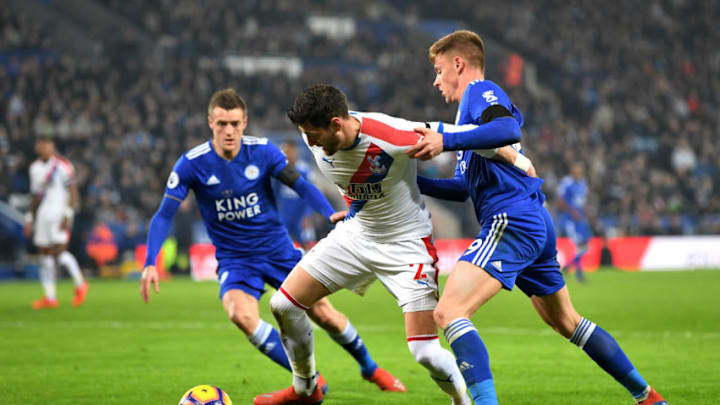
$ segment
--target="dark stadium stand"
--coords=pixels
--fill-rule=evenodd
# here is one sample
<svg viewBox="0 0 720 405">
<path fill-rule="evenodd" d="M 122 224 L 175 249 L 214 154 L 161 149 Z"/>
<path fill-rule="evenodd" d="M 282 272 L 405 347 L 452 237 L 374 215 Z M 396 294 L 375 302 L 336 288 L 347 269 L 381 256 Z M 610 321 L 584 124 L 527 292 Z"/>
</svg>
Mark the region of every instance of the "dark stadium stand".
<svg viewBox="0 0 720 405">
<path fill-rule="evenodd" d="M 417 120 L 454 119 L 454 106 L 446 106 L 431 85 L 433 73 L 427 61 L 427 48 L 440 32 L 462 27 L 476 30 L 489 41 L 488 78 L 505 87 L 526 118 L 524 146 L 546 184 L 545 191 L 552 206 L 558 179 L 565 175 L 571 162 L 585 162 L 590 190 L 588 213 L 596 235 L 720 234 L 719 117 L 717 113 L 720 94 L 720 30 L 712 28 L 720 18 L 720 3 L 678 1 L 624 2 L 621 8 L 601 8 L 586 0 L 558 12 L 558 1 L 518 1 L 507 7 L 477 7 L 470 0 L 420 1 L 408 10 L 402 1 L 207 1 L 156 2 L 97 0 L 94 4 L 134 24 L 139 35 L 116 34 L 121 40 L 105 43 L 102 32 L 88 28 L 105 47 L 92 59 L 59 50 L 43 27 L 29 19 L 16 2 L 0 5 L 2 33 L 0 40 L 0 199 L 24 210 L 23 197 L 28 191 L 27 169 L 33 158 L 33 134 L 51 133 L 76 167 L 83 208 L 76 220 L 75 246 L 82 247 L 95 224 L 109 224 L 121 246 L 131 246 L 137 235 L 129 235 L 125 229 L 144 229 L 162 194 L 167 174 L 182 151 L 208 138 L 205 106 L 212 91 L 225 86 L 236 87 L 249 104 L 249 132 L 279 138 L 295 132 L 284 113 L 295 95 L 312 82 L 329 82 L 345 90 L 357 110 L 380 111 Z M 421 170 L 434 175 L 451 175 L 452 165 L 425 163 Z M 524 75 L 513 78 L 507 73 L 510 61 L 526 66 Z M 472 236 L 473 229 L 465 229 L 463 236 Z"/>
</svg>

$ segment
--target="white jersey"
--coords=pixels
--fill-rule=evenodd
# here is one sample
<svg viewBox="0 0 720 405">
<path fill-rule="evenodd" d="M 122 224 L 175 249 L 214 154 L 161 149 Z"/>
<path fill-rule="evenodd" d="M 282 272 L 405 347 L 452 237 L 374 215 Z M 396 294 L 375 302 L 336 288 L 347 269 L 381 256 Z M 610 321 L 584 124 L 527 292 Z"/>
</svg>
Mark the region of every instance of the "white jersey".
<svg viewBox="0 0 720 405">
<path fill-rule="evenodd" d="M 33 195 L 39 195 L 41 199 L 37 212 L 37 217 L 62 217 L 63 213 L 69 202 L 69 192 L 68 187 L 74 182 L 75 178 L 74 169 L 69 160 L 55 153 L 48 161 L 36 160 L 32 163 L 29 170 L 30 178 L 30 190 Z"/>
<path fill-rule="evenodd" d="M 411 146 L 417 143 L 422 136 L 413 130 L 418 127 L 425 127 L 424 123 L 409 121 L 378 113 L 363 113 L 351 112 L 351 116 L 359 120 L 361 124 L 358 138 L 352 147 L 344 150 L 340 150 L 328 157 L 320 146 L 309 146 L 321 171 L 329 180 L 336 185 L 346 201 L 349 211 L 344 224 L 349 230 L 367 239 L 386 242 L 417 239 L 425 237 L 433 233 L 429 214 L 417 185 L 417 163 L 403 153 Z M 304 134 L 304 139 L 307 144 L 307 138 Z"/>
</svg>

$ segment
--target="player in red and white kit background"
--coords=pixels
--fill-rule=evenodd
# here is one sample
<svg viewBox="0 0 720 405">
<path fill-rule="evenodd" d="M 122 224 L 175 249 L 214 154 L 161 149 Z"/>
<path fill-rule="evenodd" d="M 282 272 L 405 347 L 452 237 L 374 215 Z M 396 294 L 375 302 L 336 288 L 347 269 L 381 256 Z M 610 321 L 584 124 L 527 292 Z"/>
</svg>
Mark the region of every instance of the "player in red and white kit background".
<svg viewBox="0 0 720 405">
<path fill-rule="evenodd" d="M 79 306 L 84 302 L 88 288 L 88 284 L 83 277 L 76 259 L 67 249 L 70 236 L 74 213 L 79 201 L 74 169 L 70 161 L 64 157 L 56 153 L 53 139 L 49 137 L 40 137 L 36 139 L 35 148 L 38 157 L 31 165 L 29 170 L 30 182 L 30 189 L 32 196 L 30 211 L 26 214 L 25 233 L 27 237 L 32 236 L 39 253 L 39 276 L 44 293 L 42 298 L 32 303 L 33 309 L 56 308 L 59 304 L 56 293 L 55 278 L 56 267 L 63 266 L 69 271 L 75 285 L 74 306 Z"/>
</svg>

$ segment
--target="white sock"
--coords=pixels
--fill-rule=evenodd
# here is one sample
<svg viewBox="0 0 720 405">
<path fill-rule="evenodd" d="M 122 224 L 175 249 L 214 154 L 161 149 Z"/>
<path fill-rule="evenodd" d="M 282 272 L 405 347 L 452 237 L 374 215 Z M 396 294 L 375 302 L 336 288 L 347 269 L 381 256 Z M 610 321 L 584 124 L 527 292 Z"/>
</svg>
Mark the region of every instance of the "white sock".
<svg viewBox="0 0 720 405">
<path fill-rule="evenodd" d="M 301 305 L 281 287 L 273 296 L 270 301 L 271 310 L 278 322 L 282 340 L 292 368 L 294 377 L 293 385 L 296 393 L 301 396 L 310 396 L 315 389 L 316 381 L 316 376 L 314 352 L 314 338 L 312 326 L 306 312 L 308 308 Z"/>
<path fill-rule="evenodd" d="M 39 261 L 39 276 L 41 284 L 43 288 L 45 297 L 52 300 L 56 300 L 55 271 L 55 261 L 53 255 L 41 255 Z"/>
<path fill-rule="evenodd" d="M 64 266 L 68 271 L 73 279 L 75 286 L 78 287 L 84 283 L 84 279 L 82 275 L 77 261 L 75 257 L 68 251 L 63 251 L 58 257 L 58 264 Z"/>
<path fill-rule="evenodd" d="M 408 345 L 411 352 L 417 361 L 424 367 L 429 370 L 431 378 L 440 388 L 450 396 L 454 404 L 473 404 L 466 392 L 466 385 L 461 373 L 457 366 L 454 356 L 448 351 L 442 348 L 437 337 L 438 336 L 415 336 L 408 338 Z"/>
</svg>

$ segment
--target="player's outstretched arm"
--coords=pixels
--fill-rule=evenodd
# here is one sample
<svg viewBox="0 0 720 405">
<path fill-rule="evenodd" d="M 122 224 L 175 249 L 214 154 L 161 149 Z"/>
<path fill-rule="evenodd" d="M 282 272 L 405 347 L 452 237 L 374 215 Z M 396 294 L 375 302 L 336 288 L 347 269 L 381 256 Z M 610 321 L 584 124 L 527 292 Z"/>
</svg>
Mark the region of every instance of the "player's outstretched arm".
<svg viewBox="0 0 720 405">
<path fill-rule="evenodd" d="M 179 207 L 181 202 L 176 199 L 167 196 L 163 198 L 160 206 L 150 222 L 147 239 L 147 248 L 145 264 L 140 283 L 140 292 L 142 297 L 145 302 L 149 302 L 149 298 L 150 284 L 153 284 L 155 292 L 159 294 L 159 284 L 157 271 L 155 267 L 155 260 L 168 234 L 173 218 Z"/>
<path fill-rule="evenodd" d="M 345 217 L 339 219 L 331 205 L 317 187 L 300 175 L 294 167 L 287 165 L 277 174 L 277 179 L 293 189 L 304 201 L 316 211 L 333 223 L 334 223 Z"/>
<path fill-rule="evenodd" d="M 463 177 L 456 176 L 452 178 L 443 178 L 437 179 L 418 176 L 417 179 L 417 183 L 421 193 L 436 198 L 446 200 L 463 202 L 469 197 Z"/>
</svg>

